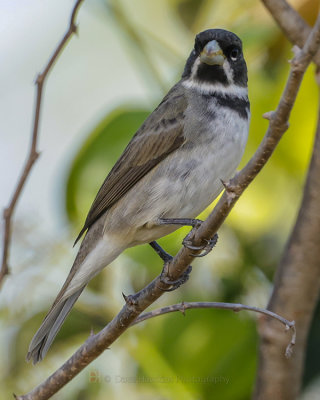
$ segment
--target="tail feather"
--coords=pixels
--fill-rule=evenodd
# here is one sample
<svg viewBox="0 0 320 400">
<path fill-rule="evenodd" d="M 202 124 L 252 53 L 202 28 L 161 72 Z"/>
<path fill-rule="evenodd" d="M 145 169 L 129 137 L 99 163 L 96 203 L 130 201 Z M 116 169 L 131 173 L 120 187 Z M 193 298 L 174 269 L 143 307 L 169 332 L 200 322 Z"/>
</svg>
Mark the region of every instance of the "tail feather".
<svg viewBox="0 0 320 400">
<path fill-rule="evenodd" d="M 34 365 L 35 364 L 43 359 L 52 343 L 60 328 L 73 306 L 76 301 L 86 286 L 84 286 L 68 298 L 54 305 L 48 313 L 40 327 L 34 336 L 30 344 L 27 356 L 28 361 L 32 359 Z"/>
<path fill-rule="evenodd" d="M 34 365 L 43 359 L 59 330 L 74 304 L 90 280 L 117 257 L 127 246 L 110 237 L 103 236 L 104 220 L 100 219 L 90 228 L 81 244 L 80 248 L 73 265 L 66 280 L 56 298 L 52 306 L 32 340 L 30 344 L 27 356 L 27 360 L 33 360 Z"/>
</svg>

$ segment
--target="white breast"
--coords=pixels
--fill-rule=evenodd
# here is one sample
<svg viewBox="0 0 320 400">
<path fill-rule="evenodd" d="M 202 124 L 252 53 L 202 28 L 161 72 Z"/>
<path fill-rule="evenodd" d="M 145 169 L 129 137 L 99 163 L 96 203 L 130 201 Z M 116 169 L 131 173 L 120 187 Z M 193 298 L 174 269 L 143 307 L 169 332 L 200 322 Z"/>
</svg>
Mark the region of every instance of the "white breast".
<svg viewBox="0 0 320 400">
<path fill-rule="evenodd" d="M 237 112 L 225 107 L 218 107 L 213 97 L 211 102 L 201 96 L 193 96 L 189 104 L 190 109 L 186 111 L 184 133 L 186 137 L 186 144 L 168 156 L 155 168 L 140 181 L 118 202 L 115 210 L 110 212 L 110 217 L 112 221 L 107 217 L 106 225 L 112 225 L 114 229 L 121 226 L 128 225 L 128 237 L 132 235 L 132 245 L 154 240 L 169 233 L 177 228 L 172 226 L 162 227 L 157 226 L 158 218 L 193 218 L 197 216 L 216 198 L 223 188 L 221 180 L 227 180 L 234 174 L 243 154 L 248 134 L 249 120 L 241 117 Z"/>
</svg>

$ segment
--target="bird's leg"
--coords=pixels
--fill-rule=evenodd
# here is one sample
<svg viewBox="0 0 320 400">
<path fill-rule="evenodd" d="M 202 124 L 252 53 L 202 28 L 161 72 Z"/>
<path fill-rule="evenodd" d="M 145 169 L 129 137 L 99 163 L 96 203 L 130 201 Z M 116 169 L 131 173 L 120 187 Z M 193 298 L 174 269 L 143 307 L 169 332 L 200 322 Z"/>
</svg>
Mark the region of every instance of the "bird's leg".
<svg viewBox="0 0 320 400">
<path fill-rule="evenodd" d="M 161 282 L 167 284 L 171 286 L 171 288 L 167 289 L 163 289 L 161 290 L 168 291 L 172 291 L 177 289 L 189 279 L 189 276 L 192 270 L 192 266 L 189 266 L 179 279 L 172 281 L 167 278 L 168 272 L 168 266 L 173 257 L 169 254 L 155 241 L 154 241 L 150 243 L 149 243 L 153 249 L 154 249 L 164 262 L 164 266 L 161 273 L 160 278 Z"/>
<path fill-rule="evenodd" d="M 164 218 L 160 218 L 159 221 L 160 225 L 176 225 L 187 226 L 191 226 L 194 228 L 199 228 L 203 221 L 198 219 L 188 218 L 172 218 L 168 219 Z"/>
<path fill-rule="evenodd" d="M 172 256 L 163 249 L 156 241 L 153 241 L 149 243 L 150 245 L 156 252 L 165 263 L 171 261 L 172 257 Z"/>
<path fill-rule="evenodd" d="M 195 257 L 202 257 L 208 254 L 213 248 L 216 244 L 218 239 L 218 235 L 216 233 L 211 240 L 205 239 L 205 244 L 200 246 L 194 246 L 192 238 L 192 230 L 185 238 L 182 243 L 183 245 L 191 250 L 203 250 L 203 252 L 199 254 L 191 254 Z M 191 226 L 194 228 L 199 228 L 203 221 L 198 219 L 182 218 L 171 218 L 169 219 L 160 219 L 159 222 L 160 224 L 169 225 L 174 225 Z"/>
</svg>

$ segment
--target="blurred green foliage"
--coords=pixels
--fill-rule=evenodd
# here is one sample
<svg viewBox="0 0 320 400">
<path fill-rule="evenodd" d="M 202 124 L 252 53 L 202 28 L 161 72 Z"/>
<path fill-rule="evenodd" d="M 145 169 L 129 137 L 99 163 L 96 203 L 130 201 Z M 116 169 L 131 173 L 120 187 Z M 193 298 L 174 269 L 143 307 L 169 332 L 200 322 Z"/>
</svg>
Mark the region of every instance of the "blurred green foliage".
<svg viewBox="0 0 320 400">
<path fill-rule="evenodd" d="M 124 106 L 108 114 L 104 120 L 92 131 L 83 145 L 73 163 L 72 168 L 68 177 L 66 199 L 66 206 L 68 215 L 71 221 L 79 227 L 83 220 L 84 213 L 88 208 L 92 202 L 92 195 L 101 184 L 106 176 L 106 171 L 110 170 L 132 136 L 149 114 L 150 110 L 145 111 L 141 110 L 131 109 L 131 106 L 126 107 Z"/>
<path fill-rule="evenodd" d="M 136 68 L 146 86 L 150 102 L 140 107 L 134 102 L 118 105 L 91 129 L 66 174 L 66 210 L 73 232 L 79 231 L 96 193 L 108 172 L 138 127 L 160 101 L 165 93 L 179 78 L 185 61 L 193 44 L 194 35 L 207 28 L 221 27 L 234 31 L 242 38 L 249 71 L 249 88 L 252 116 L 249 141 L 242 165 L 248 160 L 260 142 L 267 128 L 267 121 L 262 119 L 262 114 L 275 108 L 288 74 L 291 47 L 259 2 L 252 0 L 231 1 L 193 0 L 124 1 L 110 0 L 101 2 L 123 40 L 124 48 L 132 58 L 131 68 Z M 184 319 L 179 313 L 153 319 L 129 330 L 106 352 L 64 390 L 63 399 L 114 399 L 126 397 L 130 399 L 206 399 L 243 400 L 249 398 L 254 384 L 258 338 L 256 331 L 255 316 L 244 313 L 237 314 L 219 310 L 191 310 Z M 216 249 L 205 259 L 195 261 L 190 281 L 176 292 L 165 295 L 156 305 L 171 304 L 183 300 L 244 302 L 251 305 L 266 306 L 274 272 L 298 210 L 305 175 L 312 146 L 317 98 L 312 67 L 303 82 L 290 122 L 290 127 L 269 163 L 240 200 L 220 232 L 220 239 Z M 121 292 L 139 290 L 161 270 L 161 261 L 147 245 L 129 250 L 90 284 L 85 300 L 80 300 L 59 334 L 45 361 L 31 372 L 21 362 L 21 357 L 28 344 L 25 337 L 29 338 L 37 328 L 47 308 L 47 304 L 28 317 L 17 335 L 20 344 L 13 352 L 14 356 L 10 362 L 10 380 L 21 379 L 20 387 L 23 391 L 33 381 L 35 385 L 85 340 L 91 326 L 95 332 L 117 313 L 121 305 Z M 188 229 L 184 228 L 160 241 L 167 251 L 173 254 L 177 252 Z M 316 340 L 311 340 L 307 359 L 306 382 L 319 375 L 319 366 L 311 356 L 316 347 Z M 312 23 L 317 1 L 296 1 L 296 3 L 306 20 Z M 213 206 L 203 213 L 203 219 Z"/>
</svg>

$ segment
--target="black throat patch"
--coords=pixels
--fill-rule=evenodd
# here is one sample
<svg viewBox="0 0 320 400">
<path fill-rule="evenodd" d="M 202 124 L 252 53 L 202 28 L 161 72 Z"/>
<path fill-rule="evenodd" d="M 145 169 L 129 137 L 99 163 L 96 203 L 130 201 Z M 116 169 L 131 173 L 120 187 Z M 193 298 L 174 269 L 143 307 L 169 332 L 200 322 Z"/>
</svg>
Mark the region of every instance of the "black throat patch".
<svg viewBox="0 0 320 400">
<path fill-rule="evenodd" d="M 223 68 L 221 66 L 215 65 L 209 65 L 202 63 L 200 63 L 197 69 L 195 79 L 200 82 L 209 83 L 219 83 L 225 86 L 229 85 L 228 79 Z"/>
</svg>

